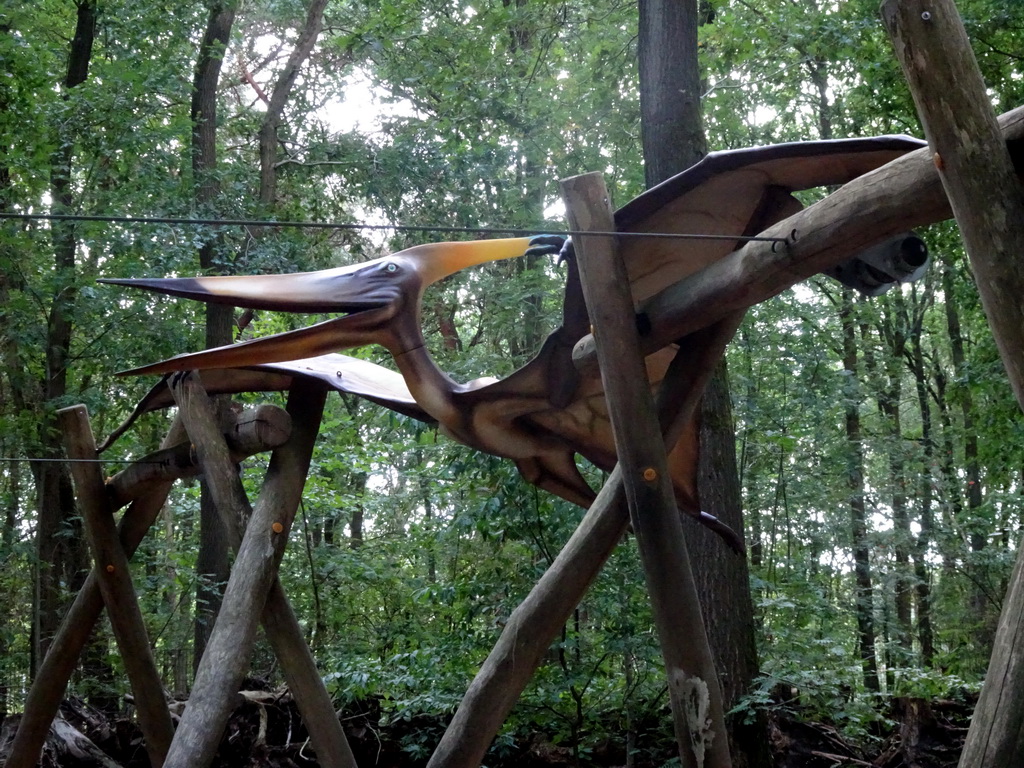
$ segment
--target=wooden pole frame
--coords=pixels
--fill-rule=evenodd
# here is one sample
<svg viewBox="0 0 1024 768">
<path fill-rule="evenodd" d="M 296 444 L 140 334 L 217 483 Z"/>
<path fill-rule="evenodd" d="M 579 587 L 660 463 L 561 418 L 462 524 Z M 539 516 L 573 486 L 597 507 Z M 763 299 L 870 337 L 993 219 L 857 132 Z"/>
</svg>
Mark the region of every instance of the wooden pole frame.
<svg viewBox="0 0 1024 768">
<path fill-rule="evenodd" d="M 574 240 L 581 281 L 597 343 L 600 368 L 631 520 L 638 545 L 666 669 L 673 721 L 682 765 L 688 768 L 731 768 L 720 686 L 704 625 L 668 467 L 664 442 L 650 437 L 661 433 L 639 342 L 627 272 L 613 238 L 582 236 Z M 563 180 L 560 185 L 571 229 L 575 231 L 607 231 L 614 228 L 614 217 L 602 174 L 592 173 Z"/>
<path fill-rule="evenodd" d="M 85 405 L 77 405 L 58 410 L 58 419 L 64 434 L 66 451 L 72 461 L 71 469 L 84 531 L 93 559 L 96 579 L 134 696 L 140 726 L 150 760 L 156 768 L 162 767 L 174 730 L 131 575 L 127 556 L 118 538 L 116 525 L 104 485 L 104 479 L 97 460 L 96 446 Z"/>
<path fill-rule="evenodd" d="M 355 761 L 286 598 L 277 581 L 277 571 L 307 475 L 328 388 L 318 382 L 299 380 L 293 385 L 287 406 L 292 419 L 292 439 L 274 452 L 259 499 L 244 529 L 218 617 L 197 672 L 193 689 L 167 757 L 165 768 L 201 768 L 212 762 L 240 683 L 247 671 L 259 620 L 267 615 L 268 598 L 274 599 L 264 624 L 304 713 L 321 763 L 344 768 L 355 765 Z M 225 443 L 217 430 L 211 428 L 213 408 L 196 375 L 189 373 L 174 375 L 168 380 L 183 422 L 193 441 L 210 488 L 218 488 L 217 506 L 230 531 L 239 532 L 248 513 L 248 505 Z M 323 694 L 314 701 L 303 688 L 317 685 Z"/>
<path fill-rule="evenodd" d="M 881 6 L 882 17 L 909 85 L 932 152 L 932 160 L 961 231 L 985 312 L 1019 406 L 1024 407 L 1024 308 L 1020 298 L 1024 290 L 1024 269 L 1020 257 L 1024 246 L 1024 191 L 1009 155 L 966 32 L 953 0 L 885 0 Z M 1021 542 L 997 629 L 991 660 L 959 762 L 960 768 L 1014 768 L 1024 763 L 1024 622 L 1024 542 Z"/>
<path fill-rule="evenodd" d="M 713 331 L 709 323 L 741 316 L 743 308 L 758 302 L 829 264 L 860 249 L 854 233 L 869 219 L 882 229 L 913 221 L 918 224 L 949 218 L 949 206 L 939 185 L 933 157 L 918 151 L 833 194 L 830 198 L 768 231 L 798 236 L 783 250 L 755 242 L 650 300 L 642 309 L 651 321 L 652 331 L 642 342 L 646 350 L 677 334 L 692 334 L 681 343 Z M 469 690 L 452 724 L 430 762 L 431 768 L 453 768 L 476 765 L 557 631 L 598 572 L 627 524 L 621 468 L 617 469 L 560 556 L 515 613 Z M 119 533 L 125 555 L 134 550 L 152 519 L 158 514 L 168 483 L 157 483 L 151 495 L 138 498 L 122 521 Z M 103 607 L 95 572 L 69 614 L 91 623 Z M 43 665 L 66 683 L 81 645 L 76 632 L 69 631 L 62 648 L 74 651 Z M 31 707 L 36 712 L 43 710 L 53 698 L 52 690 L 34 697 L 32 689 L 15 746 L 23 732 L 35 739 L 39 717 L 29 718 L 29 701 L 45 704 Z M 1024 107 L 1001 117 L 1005 139 L 1024 136 Z M 270 586 L 268 601 L 282 599 L 287 611 L 274 611 L 272 620 L 298 625 L 283 593 L 275 599 L 276 586 Z M 715 361 L 736 327 L 724 322 Z M 1024 594 L 1024 578 L 1019 561 L 1011 594 Z M 597 354 L 592 344 L 578 355 L 583 365 L 595 363 Z M 677 406 L 677 425 L 691 415 L 694 401 Z M 34 765 L 35 759 L 19 764 L 17 749 L 8 763 L 8 768 Z M 695 318 L 696 307 L 709 307 L 712 313 Z M 473 706 L 490 698 L 494 706 Z M 955 148 L 941 159 L 958 157 Z M 686 391 L 700 392 L 702 388 L 692 385 Z M 838 241 L 851 253 L 835 248 Z M 892 182 L 883 195 L 878 190 Z"/>
<path fill-rule="evenodd" d="M 48 732 L 89 637 L 104 608 L 96 567 L 89 574 L 68 611 L 29 689 L 20 721 L 10 748 L 6 768 L 33 768 L 38 761 Z M 129 468 L 113 476 L 104 487 L 113 509 L 132 501 L 118 523 L 118 539 L 129 561 L 162 510 L 175 479 L 197 473 L 188 443 L 179 442 L 186 437 L 180 421 L 176 418 L 161 444 L 160 450 L 143 458 L 140 463 L 145 469 Z M 282 418 L 286 413 L 275 406 L 260 406 L 250 411 L 246 410 L 225 437 L 231 448 L 233 457 L 240 459 L 283 443 L 282 433 L 291 429 Z"/>
<path fill-rule="evenodd" d="M 317 382 L 300 381 L 294 386 L 290 406 L 302 428 L 297 442 L 290 440 L 292 413 L 269 405 L 247 410 L 226 434 L 219 434 L 215 419 L 201 409 L 210 403 L 201 389 L 189 392 L 189 398 L 202 412 L 198 420 L 192 417 L 196 408 L 182 409 L 203 448 L 178 442 L 184 435 L 181 418 L 177 419 L 159 451 L 146 457 L 147 466 L 130 468 L 105 483 L 95 459 L 95 445 L 83 405 L 61 412 L 70 457 L 90 460 L 72 465 L 86 526 L 94 551 L 98 551 L 97 563 L 74 601 L 28 694 L 24 713 L 8 753 L 7 768 L 32 768 L 37 761 L 71 675 L 106 600 L 133 687 L 147 749 L 153 765 L 162 765 L 173 741 L 173 730 L 135 597 L 126 564 L 161 511 L 174 479 L 202 472 L 211 476 L 219 507 L 236 548 L 242 540 L 250 510 L 234 469 L 238 459 L 275 446 L 285 446 L 272 459 L 261 507 L 275 515 L 281 531 L 271 523 L 270 530 L 275 541 L 274 574 L 263 611 L 254 611 L 261 619 L 310 734 L 318 759 L 325 765 L 355 768 L 355 760 L 297 619 L 275 574 L 287 535 L 281 520 L 295 516 L 319 424 L 327 389 Z M 114 539 L 112 508 L 132 499 Z M 215 751 L 223 727 L 215 730 Z M 225 688 L 233 698 L 238 684 Z"/>
</svg>

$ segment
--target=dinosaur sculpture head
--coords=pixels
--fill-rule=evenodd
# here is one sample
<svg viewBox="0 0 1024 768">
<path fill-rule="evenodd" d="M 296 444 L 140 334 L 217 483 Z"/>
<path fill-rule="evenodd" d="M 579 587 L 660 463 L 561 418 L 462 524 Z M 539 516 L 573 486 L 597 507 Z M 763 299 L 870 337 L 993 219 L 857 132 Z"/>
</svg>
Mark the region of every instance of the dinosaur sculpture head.
<svg viewBox="0 0 1024 768">
<path fill-rule="evenodd" d="M 189 278 L 104 279 L 99 282 L 143 289 L 196 300 L 246 308 L 301 312 L 341 312 L 344 316 L 294 331 L 192 354 L 183 355 L 125 372 L 129 374 L 159 374 L 182 370 L 235 367 L 293 360 L 376 343 L 398 352 L 422 343 L 419 326 L 420 301 L 426 287 L 467 267 L 535 252 L 557 252 L 563 240 L 553 235 L 476 241 L 425 244 L 364 263 L 314 272 L 276 275 L 195 277 Z"/>
</svg>

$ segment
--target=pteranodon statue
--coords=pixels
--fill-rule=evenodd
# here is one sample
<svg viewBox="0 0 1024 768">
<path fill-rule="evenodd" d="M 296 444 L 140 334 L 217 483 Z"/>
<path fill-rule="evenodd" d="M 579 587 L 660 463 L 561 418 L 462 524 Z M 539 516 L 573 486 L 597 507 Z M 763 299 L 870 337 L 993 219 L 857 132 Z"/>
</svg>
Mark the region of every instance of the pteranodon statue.
<svg viewBox="0 0 1024 768">
<path fill-rule="evenodd" d="M 570 258 L 562 321 L 534 359 L 504 380 L 480 379 L 460 385 L 439 369 L 427 351 L 421 329 L 420 304 L 425 287 L 467 266 L 534 252 L 557 252 L 562 238 L 543 237 L 422 245 L 366 263 L 325 271 L 287 275 L 120 280 L 104 281 L 188 298 L 249 308 L 304 312 L 341 312 L 345 315 L 304 329 L 177 357 L 126 372 L 132 374 L 163 374 L 197 368 L 222 381 L 220 391 L 244 391 L 255 383 L 251 375 L 223 370 L 257 367 L 283 381 L 294 375 L 313 375 L 330 381 L 333 368 L 337 386 L 399 410 L 438 422 L 444 432 L 468 446 L 514 460 L 527 481 L 587 507 L 595 495 L 576 467 L 577 452 L 605 470 L 615 465 L 615 450 L 599 377 L 578 374 L 570 358 L 573 344 L 590 330 L 573 258 Z M 787 144 L 717 153 L 630 202 L 615 214 L 618 232 L 725 236 L 716 240 L 622 237 L 620 245 L 636 303 L 735 250 L 739 236 L 754 235 L 802 208 L 792 193 L 820 186 L 842 184 L 923 145 L 905 136 Z M 672 448 L 668 459 L 680 508 L 719 531 L 735 549 L 743 546 L 734 533 L 701 512 L 696 488 L 698 444 L 695 422 Z M 350 358 L 331 352 L 376 343 L 389 350 L 406 384 L 406 391 L 388 369 L 363 363 L 359 376 L 345 375 Z M 650 385 L 657 385 L 678 349 L 688 350 L 687 339 L 649 355 L 647 363 Z"/>
</svg>

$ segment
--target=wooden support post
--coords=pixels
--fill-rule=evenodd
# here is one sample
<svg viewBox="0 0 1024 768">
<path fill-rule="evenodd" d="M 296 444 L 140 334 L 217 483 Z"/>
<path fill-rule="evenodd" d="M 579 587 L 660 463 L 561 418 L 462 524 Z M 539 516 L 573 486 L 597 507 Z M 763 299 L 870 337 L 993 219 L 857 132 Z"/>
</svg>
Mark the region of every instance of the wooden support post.
<svg viewBox="0 0 1024 768">
<path fill-rule="evenodd" d="M 654 438 L 660 431 L 639 342 L 628 278 L 613 238 L 582 236 L 574 238 L 581 280 L 598 346 L 601 373 L 632 522 L 640 551 L 666 669 L 675 728 L 682 764 L 690 768 L 725 768 L 731 766 L 720 689 L 705 631 L 667 464 L 664 443 Z M 571 228 L 577 231 L 614 229 L 614 219 L 601 174 L 586 174 L 560 182 Z"/>
<path fill-rule="evenodd" d="M 734 312 L 755 305 L 798 283 L 861 253 L 864 249 L 910 229 L 948 219 L 952 213 L 928 147 L 908 154 L 845 185 L 822 200 L 759 233 L 767 237 L 796 238 L 787 244 L 750 242 L 720 260 L 652 296 L 638 310 L 644 314 L 646 330 L 640 340 L 645 355 Z M 1024 106 L 1002 115 L 1000 121 L 1005 141 L 1020 141 L 1024 136 Z M 597 359 L 593 336 L 587 336 L 576 345 L 573 356 L 578 369 L 597 372 Z"/>
<path fill-rule="evenodd" d="M 133 692 L 139 721 L 151 763 L 155 766 L 162 766 L 174 732 L 172 722 L 131 577 L 127 556 L 118 539 L 117 527 L 107 498 L 102 473 L 98 464 L 95 444 L 85 406 L 80 405 L 60 410 L 58 414 L 75 483 L 83 526 L 93 558 L 98 584 Z"/>
<path fill-rule="evenodd" d="M 260 616 L 311 734 L 320 763 L 347 768 L 356 764 L 296 619 L 276 578 L 277 568 L 302 491 L 327 391 L 318 383 L 297 381 L 290 395 L 288 409 L 293 421 L 292 440 L 275 452 L 259 500 L 244 533 L 240 536 L 242 522 L 248 514 L 248 505 L 224 441 L 212 426 L 212 407 L 196 377 L 187 375 L 171 377 L 170 385 L 227 529 L 239 548 L 218 620 L 199 668 L 193 690 L 168 757 L 167 768 L 192 768 L 208 765 L 218 746 L 236 690 L 247 669 Z"/>
<path fill-rule="evenodd" d="M 911 90 L 940 177 L 965 242 L 982 303 L 1018 403 L 1024 408 L 1024 281 L 1024 190 L 1017 179 L 966 33 L 953 0 L 886 0 L 880 9 Z M 1024 546 L 1022 542 L 998 626 L 991 661 L 959 764 L 963 768 L 1009 768 L 1024 765 Z"/>
<path fill-rule="evenodd" d="M 428 768 L 479 768 L 487 749 L 552 644 L 613 551 L 630 521 L 620 468 L 616 467 L 568 542 L 525 599 L 510 616 L 498 640 L 469 687 L 453 719 L 428 763 Z M 724 322 L 684 340 L 680 351 L 667 370 L 658 392 L 659 410 L 667 447 L 675 444 L 687 423 L 693 418 L 704 388 L 742 316 L 736 315 L 731 325 Z"/>
<path fill-rule="evenodd" d="M 48 732 L 78 661 L 91 633 L 102 612 L 103 600 L 99 590 L 98 575 L 94 566 L 61 624 L 27 694 L 24 708 L 5 768 L 34 768 L 39 758 Z M 136 499 L 123 514 L 118 524 L 119 541 L 127 557 L 131 558 L 161 511 L 172 485 L 170 481 L 150 486 L 147 494 Z M 160 446 L 164 448 L 177 442 L 185 434 L 177 418 Z"/>
<path fill-rule="evenodd" d="M 98 575 L 95 564 L 63 620 L 39 669 L 26 697 L 23 714 L 9 752 L 9 756 L 4 768 L 34 768 L 39 758 L 49 729 L 90 635 L 103 610 L 103 599 L 100 592 Z M 126 556 L 131 557 L 157 517 L 165 502 L 171 483 L 165 483 L 161 488 L 150 488 L 149 494 L 134 501 L 122 516 L 119 525 L 119 539 Z"/>
<path fill-rule="evenodd" d="M 275 574 L 262 613 L 263 627 L 283 670 L 285 678 L 308 729 L 319 761 L 323 764 L 343 768 L 355 768 L 355 760 L 305 637 L 279 580 Z M 225 451 L 218 447 L 215 452 L 205 456 L 205 463 L 213 469 L 207 479 L 207 484 L 222 520 L 232 549 L 238 550 L 244 534 L 243 520 L 249 519 L 252 511 L 230 460 L 224 458 Z M 193 410 L 213 415 L 213 407 L 201 386 L 195 379 L 180 382 L 172 394 L 189 399 Z M 191 425 L 204 445 L 220 444 L 214 432 L 209 431 L 210 420 L 204 418 Z M 306 391 L 319 398 L 320 385 L 307 382 L 299 382 L 294 396 L 301 399 Z M 302 484 L 291 490 L 297 506 Z M 315 430 L 320 421 L 318 416 L 315 426 L 311 421 L 306 428 Z M 230 453 L 235 450 L 232 439 L 226 441 Z"/>
</svg>

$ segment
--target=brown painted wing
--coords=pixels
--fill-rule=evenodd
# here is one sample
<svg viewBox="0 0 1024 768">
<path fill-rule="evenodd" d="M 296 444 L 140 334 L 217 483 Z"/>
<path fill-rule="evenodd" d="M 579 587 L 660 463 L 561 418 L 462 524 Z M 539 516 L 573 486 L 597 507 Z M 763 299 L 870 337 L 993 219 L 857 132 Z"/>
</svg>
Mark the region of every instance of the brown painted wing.
<svg viewBox="0 0 1024 768">
<path fill-rule="evenodd" d="M 921 146 L 925 143 L 909 137 L 889 136 L 872 138 L 786 144 L 710 154 L 699 163 L 631 201 L 615 213 L 619 231 L 723 235 L 732 237 L 754 235 L 799 210 L 801 205 L 791 193 L 821 186 L 841 185 Z M 572 345 L 589 331 L 589 321 L 575 267 L 570 263 L 561 326 L 549 336 L 537 357 L 504 380 L 466 395 L 467 407 L 493 418 L 514 418 L 517 430 L 537 435 L 556 435 L 568 447 L 606 470 L 615 464 L 616 454 L 600 380 L 579 376 L 571 360 Z M 625 238 L 619 242 L 636 303 L 736 250 L 737 240 Z M 701 509 L 697 492 L 698 426 L 696 420 L 684 426 L 682 435 L 668 456 L 678 501 L 692 515 Z M 476 401 L 509 399 L 516 395 L 547 393 L 550 407 L 523 413 L 479 406 Z M 653 389 L 659 383 L 676 351 L 676 346 L 663 348 L 647 358 L 648 379 Z M 683 350 L 702 366 L 714 366 L 718 359 L 702 359 L 701 348 Z M 721 332 L 731 336 L 732 328 L 723 326 Z M 564 477 L 565 460 L 557 461 Z M 710 329 L 707 339 L 720 336 Z M 538 472 L 545 477 L 559 473 Z"/>
<path fill-rule="evenodd" d="M 205 390 L 212 395 L 283 391 L 289 390 L 297 377 L 310 378 L 324 383 L 340 392 L 357 395 L 396 412 L 429 424 L 435 423 L 415 401 L 401 375 L 375 363 L 345 355 L 332 353 L 316 357 L 277 363 L 269 363 L 248 368 L 203 369 L 199 374 Z M 106 449 L 143 414 L 176 405 L 164 378 L 147 393 L 127 419 L 98 447 L 100 452 Z"/>
</svg>

